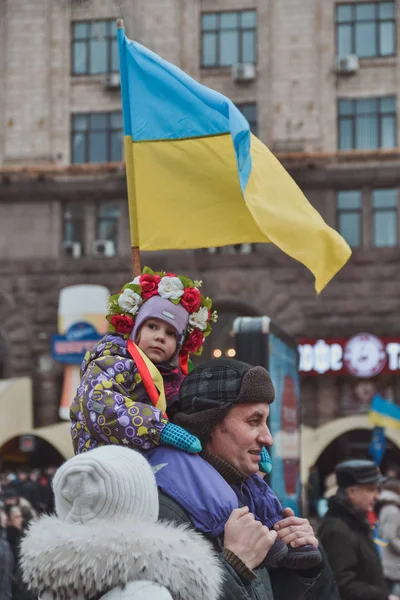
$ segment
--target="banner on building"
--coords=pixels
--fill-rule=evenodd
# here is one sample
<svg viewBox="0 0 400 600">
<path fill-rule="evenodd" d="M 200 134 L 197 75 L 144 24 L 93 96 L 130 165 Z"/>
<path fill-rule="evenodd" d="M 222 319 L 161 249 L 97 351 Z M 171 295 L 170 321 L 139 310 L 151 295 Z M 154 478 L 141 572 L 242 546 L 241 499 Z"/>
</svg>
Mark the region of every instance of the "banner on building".
<svg viewBox="0 0 400 600">
<path fill-rule="evenodd" d="M 369 333 L 361 333 L 346 339 L 335 339 L 331 338 L 325 339 L 301 339 L 298 347 L 300 359 L 299 368 L 301 373 L 311 375 L 319 375 L 323 374 L 334 375 L 341 375 L 348 374 L 360 378 L 370 378 L 383 373 L 400 374 L 400 337 L 382 338 Z"/>
<path fill-rule="evenodd" d="M 107 332 L 108 324 L 106 319 L 109 291 L 106 287 L 98 285 L 77 285 L 64 288 L 60 291 L 58 313 L 58 333 L 52 337 L 52 355 L 54 359 L 65 364 L 62 394 L 59 411 L 60 419 L 69 420 L 69 412 L 72 401 L 76 394 L 80 379 L 80 365 L 87 351 L 91 349 Z"/>
<path fill-rule="evenodd" d="M 273 333 L 269 333 L 269 356 L 268 367 L 275 390 L 275 401 L 271 408 L 269 423 L 270 429 L 274 439 L 274 444 L 270 450 L 273 466 L 271 474 L 271 487 L 279 498 L 283 506 L 292 508 L 296 514 L 299 514 L 298 500 L 300 496 L 300 395 L 298 371 L 298 357 L 296 348 L 289 345 L 282 339 Z"/>
</svg>

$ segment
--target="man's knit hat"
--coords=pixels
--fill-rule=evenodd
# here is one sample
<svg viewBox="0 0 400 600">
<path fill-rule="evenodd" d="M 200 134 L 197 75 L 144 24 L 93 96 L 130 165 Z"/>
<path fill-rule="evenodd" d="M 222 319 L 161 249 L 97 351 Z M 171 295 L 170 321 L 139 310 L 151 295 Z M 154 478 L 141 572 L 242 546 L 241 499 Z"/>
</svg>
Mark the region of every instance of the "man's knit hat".
<svg viewBox="0 0 400 600">
<path fill-rule="evenodd" d="M 109 444 L 75 456 L 62 465 L 54 477 L 53 486 L 57 516 L 68 523 L 85 523 L 103 520 L 116 521 L 129 517 L 135 520 L 157 521 L 159 507 L 156 481 L 150 466 L 144 457 L 134 450 Z"/>
<path fill-rule="evenodd" d="M 175 416 L 174 421 L 204 441 L 208 438 L 213 428 L 222 421 L 233 405 L 243 403 L 264 403 L 271 404 L 275 398 L 274 388 L 268 371 L 260 366 L 255 366 L 232 359 L 213 359 L 201 365 L 192 371 L 183 382 L 180 389 L 180 410 Z"/>
</svg>

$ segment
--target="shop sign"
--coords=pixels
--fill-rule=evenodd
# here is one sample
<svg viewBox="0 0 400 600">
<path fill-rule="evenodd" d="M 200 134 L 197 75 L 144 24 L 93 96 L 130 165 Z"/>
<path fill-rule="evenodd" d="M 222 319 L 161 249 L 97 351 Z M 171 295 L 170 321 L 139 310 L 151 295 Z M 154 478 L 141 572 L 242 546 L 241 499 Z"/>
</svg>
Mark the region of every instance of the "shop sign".
<svg viewBox="0 0 400 600">
<path fill-rule="evenodd" d="M 21 435 L 19 438 L 19 448 L 21 452 L 34 452 L 36 449 L 36 440 L 35 436 L 31 435 Z"/>
<path fill-rule="evenodd" d="M 92 348 L 102 337 L 90 323 L 84 322 L 78 322 L 71 326 L 64 335 L 54 335 L 52 338 L 52 356 L 56 361 L 68 364 L 80 364 L 82 361 L 86 352 Z"/>
<path fill-rule="evenodd" d="M 301 339 L 298 347 L 300 360 L 299 367 L 300 372 L 312 375 L 319 375 L 323 374 L 336 375 L 349 374 L 359 378 L 370 378 L 382 373 L 400 373 L 400 338 L 381 338 L 369 333 L 360 333 L 348 339 Z"/>
</svg>

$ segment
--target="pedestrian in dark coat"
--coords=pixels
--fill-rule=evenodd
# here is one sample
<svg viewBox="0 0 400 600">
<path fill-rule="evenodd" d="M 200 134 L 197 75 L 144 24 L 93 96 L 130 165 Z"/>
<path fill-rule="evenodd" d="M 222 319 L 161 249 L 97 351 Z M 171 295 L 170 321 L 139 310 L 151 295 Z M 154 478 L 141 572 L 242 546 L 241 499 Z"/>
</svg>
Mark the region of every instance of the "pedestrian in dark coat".
<svg viewBox="0 0 400 600">
<path fill-rule="evenodd" d="M 381 475 L 377 466 L 371 461 L 354 460 L 344 462 L 338 465 L 336 469 L 337 482 L 339 487 L 336 495 L 330 499 L 328 511 L 325 516 L 319 531 L 320 540 L 325 549 L 339 589 L 341 600 L 388 600 L 388 591 L 384 577 L 380 559 L 372 536 L 372 532 L 367 520 L 368 511 L 373 508 L 378 496 L 378 485 L 381 479 Z"/>
<path fill-rule="evenodd" d="M 27 587 L 22 580 L 22 575 L 20 561 L 20 548 L 24 533 L 23 524 L 23 516 L 21 510 L 17 505 L 10 508 L 8 518 L 7 535 L 7 539 L 12 551 L 14 559 L 14 568 L 13 577 L 12 596 L 13 600 L 33 600 L 34 596 L 29 592 Z"/>
<path fill-rule="evenodd" d="M 14 567 L 13 555 L 9 544 L 6 538 L 7 514 L 0 508 L 0 600 L 12 600 L 12 582 Z"/>
</svg>

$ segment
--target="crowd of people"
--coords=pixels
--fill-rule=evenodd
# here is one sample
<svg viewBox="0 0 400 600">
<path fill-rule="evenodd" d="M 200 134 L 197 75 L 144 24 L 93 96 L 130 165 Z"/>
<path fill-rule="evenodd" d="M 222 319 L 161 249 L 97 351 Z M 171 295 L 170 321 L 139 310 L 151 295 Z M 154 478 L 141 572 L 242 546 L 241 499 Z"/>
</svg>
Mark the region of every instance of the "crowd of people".
<svg viewBox="0 0 400 600">
<path fill-rule="evenodd" d="M 308 520 L 294 515 L 293 510 L 283 507 L 264 477 L 273 467 L 267 449 L 274 443 L 267 423 L 276 393 L 267 369 L 231 359 L 212 359 L 189 371 L 189 353 L 199 353 L 212 325 L 211 300 L 198 292 L 201 284 L 172 273 L 145 271 L 110 298 L 109 333 L 84 357 L 79 388 L 71 409 L 71 436 L 76 455 L 56 470 L 9 473 L 2 478 L 0 599 L 96 600 L 397 600 L 400 567 L 400 481 L 383 481 L 378 467 L 371 460 L 347 460 L 336 467 L 336 488 L 327 504 L 318 534 Z M 375 540 L 368 519 L 376 508 L 380 519 Z"/>
<path fill-rule="evenodd" d="M 0 600 L 34 600 L 40 597 L 69 600 L 79 597 L 100 600 L 185 600 L 272 599 L 279 600 L 398 600 L 400 593 L 400 481 L 393 476 L 383 478 L 376 464 L 367 460 L 350 460 L 336 467 L 336 486 L 316 535 L 307 519 L 295 517 L 289 509 L 284 510 L 281 519 L 271 527 L 265 527 L 260 494 L 267 489 L 257 459 L 261 445 L 273 442 L 266 423 L 271 404 L 265 392 L 267 371 L 227 359 L 210 361 L 192 372 L 183 383 L 177 421 L 202 439 L 203 449 L 199 456 L 174 448 L 156 447 L 146 455 L 119 445 L 104 445 L 77 455 L 59 468 L 50 467 L 44 471 L 20 469 L 0 475 Z M 319 549 L 321 560 L 310 566 L 296 564 L 293 570 L 281 556 L 274 565 L 268 557 L 277 540 L 288 548 Z M 232 386 L 235 375 L 226 369 L 236 372 L 236 392 Z M 230 403 L 226 401 L 227 386 L 231 395 Z"/>
<path fill-rule="evenodd" d="M 45 513 L 51 513 L 54 509 L 54 496 L 52 488 L 52 480 L 56 470 L 56 466 L 49 466 L 43 470 L 24 467 L 18 467 L 15 471 L 7 470 L 0 473 L 0 600 L 31 600 L 36 597 L 28 589 L 22 579 L 20 549 L 21 541 L 31 522 Z"/>
</svg>

